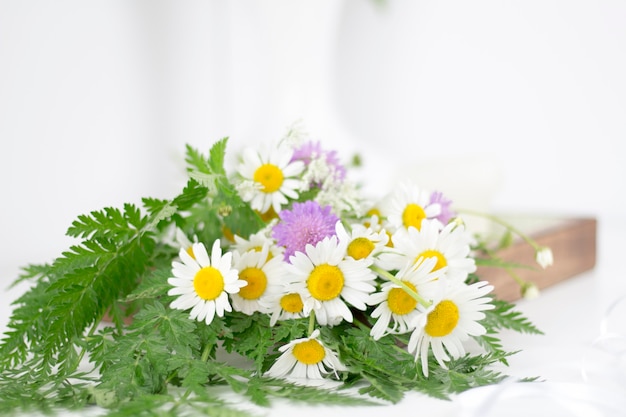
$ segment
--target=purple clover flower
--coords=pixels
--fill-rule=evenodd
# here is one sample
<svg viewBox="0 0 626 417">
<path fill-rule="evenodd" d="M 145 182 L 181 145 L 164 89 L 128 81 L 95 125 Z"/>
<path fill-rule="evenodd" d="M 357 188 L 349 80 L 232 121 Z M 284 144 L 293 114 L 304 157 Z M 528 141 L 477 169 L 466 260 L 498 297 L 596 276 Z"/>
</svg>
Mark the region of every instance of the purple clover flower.
<svg viewBox="0 0 626 417">
<path fill-rule="evenodd" d="M 327 164 L 333 168 L 335 179 L 342 181 L 345 179 L 346 173 L 346 168 L 341 163 L 335 150 L 328 151 L 322 149 L 320 142 L 309 141 L 295 149 L 292 157 L 292 161 L 296 160 L 300 160 L 304 162 L 307 167 L 314 158 L 324 157 Z"/>
<path fill-rule="evenodd" d="M 441 208 L 440 214 L 436 218 L 444 224 L 444 225 L 448 223 L 452 218 L 456 216 L 456 212 L 454 212 L 451 208 L 452 201 L 444 197 L 443 193 L 436 191 L 431 193 L 430 200 L 430 204 L 439 204 Z"/>
<path fill-rule="evenodd" d="M 273 228 L 272 235 L 276 240 L 278 245 L 285 247 L 285 251 L 284 256 L 286 261 L 297 251 L 304 252 L 307 244 L 315 245 L 326 237 L 336 235 L 335 226 L 339 219 L 336 215 L 331 212 L 331 207 L 327 206 L 323 208 L 316 202 L 312 201 L 307 201 L 303 203 L 294 203 L 291 210 L 282 210 L 279 214 L 280 221 Z"/>
</svg>

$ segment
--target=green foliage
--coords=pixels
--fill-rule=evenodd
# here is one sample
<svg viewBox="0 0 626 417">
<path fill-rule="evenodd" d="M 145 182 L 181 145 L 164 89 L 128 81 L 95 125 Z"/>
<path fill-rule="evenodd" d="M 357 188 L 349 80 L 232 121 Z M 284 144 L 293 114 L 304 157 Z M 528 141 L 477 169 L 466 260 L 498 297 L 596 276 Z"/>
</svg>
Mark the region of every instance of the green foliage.
<svg viewBox="0 0 626 417">
<path fill-rule="evenodd" d="M 233 334 L 232 338 L 224 339 L 224 346 L 228 352 L 235 352 L 253 361 L 257 372 L 261 372 L 266 358 L 272 347 L 275 343 L 272 330 L 269 325 L 269 317 L 265 315 L 248 316 L 240 313 L 229 315 L 227 321 L 227 325 Z"/>
<path fill-rule="evenodd" d="M 510 355 L 504 349 L 500 339 L 497 336 L 502 329 L 507 329 L 522 333 L 533 334 L 544 334 L 536 327 L 524 316 L 518 311 L 514 310 L 514 304 L 501 300 L 494 299 L 492 302 L 494 309 L 485 311 L 485 318 L 480 322 L 487 330 L 485 334 L 480 336 L 473 337 L 481 346 L 494 355 L 499 355 L 499 361 L 507 365 L 506 357 Z"/>
<path fill-rule="evenodd" d="M 23 360 L 26 352 L 41 352 L 43 360 L 40 377 L 44 377 L 55 364 L 61 349 L 82 336 L 85 329 L 99 321 L 107 310 L 117 305 L 117 300 L 135 286 L 138 279 L 152 264 L 149 255 L 155 246 L 153 234 L 146 227 L 149 219 L 140 215 L 134 206 L 126 205 L 124 211 L 109 209 L 93 212 L 88 216 L 82 216 L 74 222 L 68 234 L 84 238 L 82 244 L 73 246 L 49 266 L 38 270 L 40 276 L 32 290 L 16 301 L 17 306 L 8 325 L 10 330 L 0 346 L 0 369 L 13 366 Z"/>
<path fill-rule="evenodd" d="M 413 356 L 399 346 L 404 343 L 391 335 L 386 336 L 377 341 L 370 337 L 368 328 L 353 328 L 344 329 L 338 337 L 338 346 L 342 360 L 352 373 L 358 374 L 366 384 L 359 392 L 394 404 L 401 400 L 407 391 L 416 390 L 438 398 L 448 398 L 440 382 L 434 379 L 425 378 L 420 372 Z M 335 329 L 335 334 L 339 333 Z"/>
<path fill-rule="evenodd" d="M 113 417 L 209 415 L 216 416 L 250 416 L 257 412 L 225 401 L 219 396 L 226 388 L 256 407 L 269 407 L 275 397 L 311 404 L 364 405 L 398 403 L 409 390 L 440 398 L 477 386 L 499 382 L 503 375 L 488 368 L 496 362 L 506 362 L 507 353 L 496 335 L 501 328 L 527 333 L 541 333 L 510 304 L 494 300 L 495 309 L 487 312 L 483 323 L 488 333 L 476 339 L 487 350 L 484 355 L 469 355 L 449 362 L 447 370 L 438 367 L 432 355 L 429 359 L 431 377 L 425 377 L 416 361 L 405 349 L 407 336 L 388 335 L 375 342 L 369 334 L 372 323 L 364 316 L 354 322 L 320 329 L 324 344 L 338 354 L 347 371 L 338 373 L 343 385 L 340 391 L 301 386 L 267 377 L 266 372 L 280 354 L 278 348 L 309 333 L 309 318 L 286 320 L 270 326 L 268 314 L 247 315 L 232 311 L 208 324 L 189 319 L 189 312 L 170 309 L 172 264 L 180 249 L 173 236 L 175 228 L 209 245 L 227 231 L 245 237 L 265 226 L 258 213 L 242 200 L 223 167 L 227 138 L 215 143 L 206 155 L 188 145 L 186 151 L 189 179 L 179 194 L 170 199 L 143 198 L 141 208 L 128 203 L 121 208 L 109 207 L 78 216 L 66 233 L 78 241 L 49 264 L 27 266 L 15 282 L 31 282 L 31 288 L 13 303 L 14 309 L 0 347 L 0 415 L 30 410 L 52 413 L 58 409 L 80 409 L 94 404 L 105 408 Z M 319 191 L 314 189 L 300 199 L 312 198 Z"/>
<path fill-rule="evenodd" d="M 436 367 L 431 370 L 433 378 L 440 381 L 445 388 L 445 391 L 451 393 L 459 393 L 469 389 L 481 386 L 495 384 L 503 380 L 506 376 L 490 368 L 491 365 L 497 362 L 505 362 L 505 358 L 511 354 L 504 352 L 497 353 L 493 352 L 482 355 L 472 355 L 468 354 L 460 358 L 451 360 L 447 365 L 447 369 Z"/>
<path fill-rule="evenodd" d="M 529 334 L 543 334 L 543 332 L 539 329 L 527 318 L 519 311 L 514 310 L 515 305 L 509 302 L 502 300 L 495 299 L 491 301 L 495 308 L 491 310 L 485 311 L 486 318 L 481 323 L 487 328 L 492 330 L 505 329 L 513 330 L 517 332 Z"/>
<path fill-rule="evenodd" d="M 260 229 L 263 225 L 261 218 L 241 198 L 227 176 L 223 164 L 227 140 L 223 139 L 213 145 L 207 157 L 187 144 L 187 156 L 186 160 L 189 166 L 190 177 L 200 185 L 206 187 L 212 198 L 210 204 L 197 207 L 187 219 L 187 223 L 193 225 L 203 225 L 213 232 L 213 239 L 222 233 L 224 226 L 228 228 L 232 233 L 246 237 Z M 207 234 L 195 229 L 195 234 L 208 240 Z"/>
</svg>

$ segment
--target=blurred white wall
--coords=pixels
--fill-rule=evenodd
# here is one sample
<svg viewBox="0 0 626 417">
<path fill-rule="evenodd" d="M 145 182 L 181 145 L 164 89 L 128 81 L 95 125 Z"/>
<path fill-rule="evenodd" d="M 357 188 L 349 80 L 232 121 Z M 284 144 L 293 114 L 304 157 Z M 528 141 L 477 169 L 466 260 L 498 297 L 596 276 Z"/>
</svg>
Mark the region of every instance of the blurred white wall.
<svg viewBox="0 0 626 417">
<path fill-rule="evenodd" d="M 150 196 L 166 198 L 176 193 L 184 177 L 182 156 L 185 142 L 207 150 L 215 140 L 230 135 L 232 149 L 278 137 L 291 122 L 301 118 L 311 134 L 346 153 L 361 149 L 372 183 L 381 188 L 397 175 L 410 175 L 426 186 L 438 187 L 464 203 L 490 209 L 618 217 L 626 207 L 622 194 L 626 188 L 626 154 L 621 145 L 626 133 L 626 2 L 616 0 L 468 1 L 363 0 L 163 1 L 0 0 L 0 268 L 17 271 L 19 265 L 49 261 L 72 242 L 63 233 L 77 214 Z M 0 282 L 11 282 L 12 277 L 0 277 Z"/>
<path fill-rule="evenodd" d="M 623 145 L 626 134 L 626 2 L 620 0 L 434 1 L 391 0 L 384 9 L 369 7 L 365 2 L 351 0 L 345 10 L 338 45 L 336 90 L 342 118 L 356 136 L 365 141 L 379 143 L 404 165 L 417 164 L 426 174 L 423 180 L 438 182 L 436 177 L 450 175 L 443 183 L 473 180 L 483 181 L 480 171 L 500 173 L 493 204 L 504 209 L 579 214 L 621 214 L 626 208 L 626 152 Z"/>
</svg>

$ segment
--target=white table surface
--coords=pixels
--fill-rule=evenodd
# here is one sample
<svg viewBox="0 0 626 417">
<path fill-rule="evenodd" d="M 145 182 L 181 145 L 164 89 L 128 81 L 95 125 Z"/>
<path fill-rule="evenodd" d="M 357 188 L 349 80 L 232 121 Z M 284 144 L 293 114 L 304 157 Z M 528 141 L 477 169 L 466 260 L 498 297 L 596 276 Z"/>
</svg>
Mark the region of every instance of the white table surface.
<svg viewBox="0 0 626 417">
<path fill-rule="evenodd" d="M 306 406 L 276 400 L 271 409 L 256 409 L 258 415 L 277 416 L 299 415 L 297 417 L 345 415 L 354 412 L 363 417 L 387 414 L 395 416 L 422 415 L 431 417 L 446 416 L 526 416 L 530 415 L 571 416 L 611 416 L 626 415 L 626 314 L 626 271 L 624 265 L 626 242 L 626 219 L 599 219 L 597 268 L 544 290 L 538 299 L 518 301 L 517 308 L 533 321 L 546 334 L 541 336 L 505 333 L 502 337 L 506 350 L 522 350 L 510 359 L 510 366 L 503 370 L 511 376 L 540 376 L 541 382 L 519 384 L 507 381 L 496 386 L 474 389 L 457 396 L 451 401 L 441 401 L 416 393 L 409 394 L 399 404 L 380 407 L 362 407 Z M 10 302 L 23 292 L 23 286 L 5 291 L 0 309 L 0 331 L 4 332 L 11 311 Z M 618 332 L 621 336 L 613 338 L 603 335 L 602 322 L 608 323 L 610 331 Z M 13 274 L 16 268 L 10 266 L 1 268 L 2 282 L 8 282 L 7 274 Z M 59 415 L 102 415 L 102 410 L 90 409 L 88 413 L 62 413 Z M 608 313 L 612 304 L 617 302 L 612 312 Z"/>
</svg>

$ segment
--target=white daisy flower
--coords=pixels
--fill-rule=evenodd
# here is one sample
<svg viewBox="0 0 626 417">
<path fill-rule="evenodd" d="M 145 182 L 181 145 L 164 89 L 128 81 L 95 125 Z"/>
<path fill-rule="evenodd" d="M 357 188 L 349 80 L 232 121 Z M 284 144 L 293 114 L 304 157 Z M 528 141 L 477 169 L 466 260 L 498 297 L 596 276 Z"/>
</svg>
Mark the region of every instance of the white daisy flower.
<svg viewBox="0 0 626 417">
<path fill-rule="evenodd" d="M 247 185 L 251 180 L 256 187 L 247 186 L 241 196 L 244 201 L 250 202 L 252 208 L 262 213 L 267 212 L 271 207 L 277 214 L 283 205 L 287 204 L 287 198 L 294 199 L 298 198 L 298 191 L 302 186 L 302 182 L 298 177 L 304 169 L 304 163 L 300 161 L 292 161 L 293 149 L 287 146 L 278 146 L 272 148 L 267 152 L 259 152 L 247 147 L 242 154 L 242 161 L 237 170 Z"/>
<path fill-rule="evenodd" d="M 365 214 L 365 218 L 361 219 L 361 224 L 377 233 L 385 233 L 387 237 L 386 251 L 393 247 L 393 243 L 391 239 L 392 234 L 390 233 L 390 229 L 387 228 L 388 222 L 382 219 L 381 211 L 377 208 L 370 208 Z"/>
<path fill-rule="evenodd" d="M 302 385 L 320 385 L 320 381 L 324 382 L 324 375 L 332 373 L 338 378 L 337 371 L 346 371 L 347 369 L 339 360 L 337 354 L 325 346 L 319 339 L 319 328 L 313 331 L 310 337 L 294 340 L 278 349 L 282 353 L 276 361 L 264 375 L 274 378 L 285 379 L 291 382 Z"/>
<path fill-rule="evenodd" d="M 299 293 L 290 291 L 283 285 L 283 292 L 276 293 L 269 297 L 268 301 L 270 305 L 268 314 L 270 314 L 270 326 L 274 326 L 279 321 L 307 317 L 304 312 L 304 305 L 302 297 Z"/>
<path fill-rule="evenodd" d="M 192 242 L 187 236 L 180 228 L 176 228 L 175 235 L 175 239 L 180 248 L 185 250 L 190 255 L 194 258 L 192 246 L 193 244 Z M 194 237 L 194 242 L 197 242 L 197 238 Z"/>
<path fill-rule="evenodd" d="M 247 282 L 238 279 L 238 271 L 231 266 L 232 258 L 232 253 L 222 254 L 219 238 L 212 245 L 211 257 L 202 243 L 193 243 L 191 255 L 182 247 L 179 253 L 182 263 L 175 260 L 172 264 L 172 272 L 174 277 L 168 279 L 168 283 L 174 287 L 168 291 L 168 295 L 181 295 L 170 304 L 173 309 L 185 310 L 191 309 L 190 317 L 199 321 L 203 320 L 210 325 L 216 313 L 221 318 L 225 311 L 232 311 L 227 294 L 237 293 Z"/>
<path fill-rule="evenodd" d="M 266 241 L 260 251 L 253 250 L 242 253 L 234 252 L 234 266 L 239 272 L 239 278 L 248 283 L 237 292 L 231 295 L 234 310 L 251 316 L 255 312 L 268 313 L 271 305 L 268 299 L 275 294 L 280 292 L 282 287 L 281 282 L 283 274 L 283 262 L 281 257 L 269 257 L 269 245 Z"/>
<path fill-rule="evenodd" d="M 290 257 L 290 262 L 287 266 L 288 272 L 291 277 L 294 291 L 302 295 L 304 304 L 304 314 L 308 315 L 311 311 L 315 312 L 317 322 L 321 325 L 336 324 L 342 319 L 352 323 L 353 316 L 348 305 L 360 310 L 365 310 L 367 297 L 375 289 L 374 284 L 375 276 L 368 267 L 372 264 L 372 259 L 365 259 L 355 260 L 351 258 L 345 258 L 346 244 L 339 244 L 337 236 L 330 236 L 323 239 L 314 246 L 306 244 L 305 253 L 297 252 Z"/>
<path fill-rule="evenodd" d="M 362 224 L 367 227 L 377 232 L 384 230 L 383 223 L 381 219 L 381 211 L 377 208 L 371 208 L 365 213 L 365 217 L 362 221 Z M 389 233 L 386 234 L 389 236 Z"/>
<path fill-rule="evenodd" d="M 444 277 L 457 282 L 464 282 L 468 274 L 476 271 L 475 259 L 470 256 L 470 245 L 473 239 L 470 233 L 465 230 L 464 226 L 460 226 L 453 222 L 444 227 L 438 220 L 427 220 L 422 222 L 422 226 L 420 230 L 413 228 L 406 230 L 398 230 L 392 237 L 394 250 L 380 255 L 380 263 L 388 270 L 401 269 L 408 262 L 414 262 L 421 258 L 433 257 L 437 259 L 434 271 L 447 266 Z"/>
<path fill-rule="evenodd" d="M 370 317 L 379 318 L 372 328 L 370 334 L 376 340 L 390 333 L 395 334 L 402 334 L 413 330 L 416 323 L 417 318 L 421 313 L 418 307 L 418 301 L 403 288 L 394 282 L 388 281 L 383 284 L 379 292 L 369 295 L 368 305 L 377 305 Z M 436 279 L 440 275 L 440 271 L 432 272 L 436 262 L 436 258 L 427 258 L 416 264 L 409 264 L 396 274 L 396 278 L 401 281 L 412 290 L 419 294 L 424 299 L 433 299 L 442 281 Z M 393 322 L 391 328 L 389 322 Z"/>
<path fill-rule="evenodd" d="M 438 203 L 431 203 L 431 192 L 421 189 L 413 184 L 407 183 L 402 183 L 389 198 L 386 204 L 382 207 L 384 216 L 386 217 L 392 231 L 394 232 L 399 229 L 406 229 L 413 227 L 419 230 L 423 220 L 436 218 L 441 212 L 441 205 Z"/>
<path fill-rule="evenodd" d="M 241 254 L 250 251 L 261 251 L 266 244 L 269 247 L 268 258 L 282 258 L 284 250 L 284 248 L 277 246 L 275 241 L 272 237 L 268 236 L 268 232 L 271 231 L 271 228 L 265 228 L 260 231 L 251 235 L 246 239 L 237 235 L 234 236 L 234 242 L 233 249 Z"/>
<path fill-rule="evenodd" d="M 346 229 L 341 222 L 337 222 L 335 229 L 340 243 L 346 245 L 346 252 L 348 256 L 356 260 L 367 258 L 374 258 L 386 247 L 389 237 L 384 230 L 376 232 L 371 229 L 360 224 L 356 224 L 352 225 L 350 234 Z"/>
<path fill-rule="evenodd" d="M 465 349 L 462 342 L 466 341 L 470 336 L 479 336 L 485 334 L 486 330 L 479 322 L 485 317 L 483 311 L 494 308 L 489 297 L 485 297 L 494 287 L 483 281 L 468 285 L 460 283 L 449 287 L 443 297 L 428 308 L 418 317 L 416 328 L 411 335 L 408 346 L 408 351 L 414 354 L 416 361 L 421 358 L 422 372 L 428 377 L 428 351 L 430 346 L 438 363 L 442 368 L 447 369 L 445 362 L 453 358 L 459 358 L 465 354 Z"/>
</svg>

